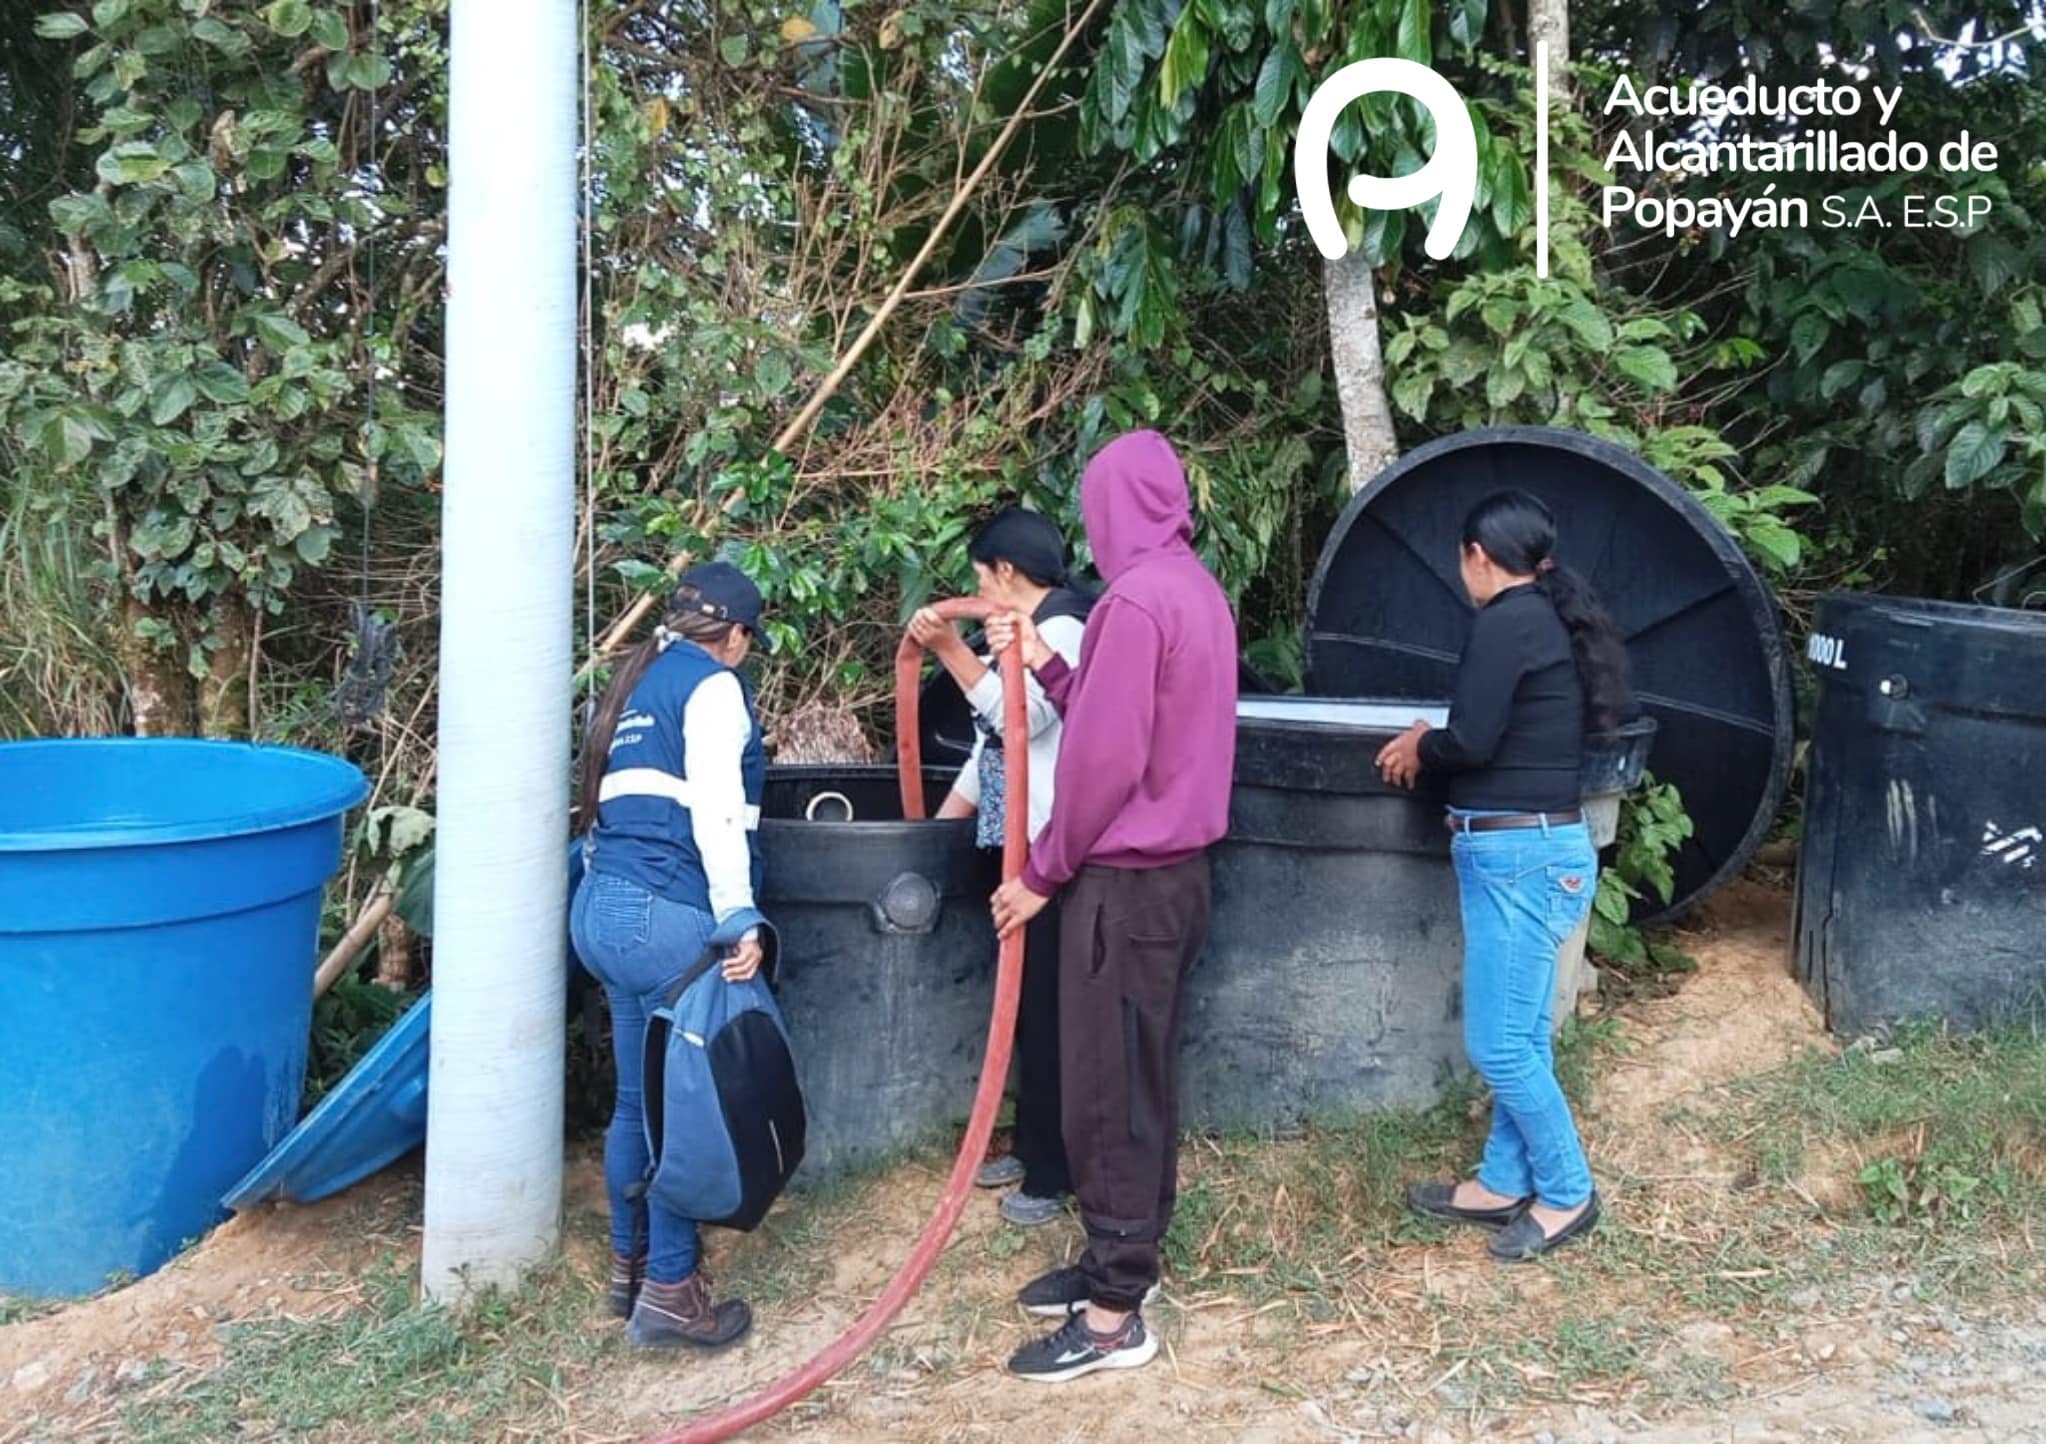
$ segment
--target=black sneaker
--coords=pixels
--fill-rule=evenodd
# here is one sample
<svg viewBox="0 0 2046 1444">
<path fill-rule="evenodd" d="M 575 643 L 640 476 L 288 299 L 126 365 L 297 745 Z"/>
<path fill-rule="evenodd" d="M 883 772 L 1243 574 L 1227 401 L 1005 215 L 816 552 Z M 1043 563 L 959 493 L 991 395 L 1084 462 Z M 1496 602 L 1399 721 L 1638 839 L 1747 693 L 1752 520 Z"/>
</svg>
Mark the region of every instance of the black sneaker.
<svg viewBox="0 0 2046 1444">
<path fill-rule="evenodd" d="M 1075 1313 L 1054 1333 L 1028 1344 L 1014 1354 L 1008 1364 L 1012 1374 L 1038 1382 L 1065 1382 L 1096 1371 L 1142 1367 L 1159 1351 L 1156 1336 L 1147 1329 L 1140 1314 L 1131 1314 L 1113 1334 L 1098 1335 L 1086 1325 L 1084 1313 Z"/>
<path fill-rule="evenodd" d="M 1017 1294 L 1018 1303 L 1029 1313 L 1043 1317 L 1062 1318 L 1084 1308 L 1089 1303 L 1089 1290 L 1083 1271 L 1076 1266 L 1062 1266 L 1051 1270 L 1028 1283 Z M 1148 1306 L 1159 1298 L 1160 1286 L 1154 1282 L 1145 1293 L 1141 1305 Z"/>
</svg>

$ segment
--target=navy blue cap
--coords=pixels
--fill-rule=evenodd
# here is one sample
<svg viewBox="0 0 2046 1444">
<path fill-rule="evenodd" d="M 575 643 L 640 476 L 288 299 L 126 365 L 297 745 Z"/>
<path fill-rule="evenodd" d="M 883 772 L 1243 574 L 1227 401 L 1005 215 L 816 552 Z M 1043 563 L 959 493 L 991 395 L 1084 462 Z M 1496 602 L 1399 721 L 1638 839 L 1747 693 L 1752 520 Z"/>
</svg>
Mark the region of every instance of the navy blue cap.
<svg viewBox="0 0 2046 1444">
<path fill-rule="evenodd" d="M 701 615 L 741 625 L 756 633 L 764 605 L 761 593 L 751 580 L 734 565 L 722 561 L 712 561 L 695 566 L 683 574 L 669 601 L 668 609 L 671 613 Z"/>
</svg>

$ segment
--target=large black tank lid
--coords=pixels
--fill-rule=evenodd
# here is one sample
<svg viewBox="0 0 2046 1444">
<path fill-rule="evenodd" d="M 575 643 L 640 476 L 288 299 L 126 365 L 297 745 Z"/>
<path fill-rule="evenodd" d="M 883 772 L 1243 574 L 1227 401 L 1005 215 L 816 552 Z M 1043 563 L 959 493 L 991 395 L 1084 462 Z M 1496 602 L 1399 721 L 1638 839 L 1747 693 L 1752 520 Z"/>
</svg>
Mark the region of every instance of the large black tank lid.
<svg viewBox="0 0 2046 1444">
<path fill-rule="evenodd" d="M 1668 908 L 1653 898 L 1636 911 L 1641 923 L 1666 923 L 1741 870 L 1770 828 L 1788 780 L 1795 737 L 1789 660 L 1776 600 L 1729 533 L 1686 491 L 1628 450 L 1585 434 L 1551 428 L 1509 427 L 1469 431 L 1417 448 L 1380 473 L 1349 502 L 1323 547 L 1307 602 L 1308 690 L 1329 695 L 1430 698 L 1449 696 L 1472 611 L 1460 581 L 1457 561 L 1462 519 L 1473 504 L 1494 490 L 1515 486 L 1541 497 L 1558 518 L 1560 558 L 1590 578 L 1627 636 L 1642 708 L 1659 723 L 1649 769 L 1680 789 L 1697 830 L 1676 861 L 1676 891 Z"/>
</svg>

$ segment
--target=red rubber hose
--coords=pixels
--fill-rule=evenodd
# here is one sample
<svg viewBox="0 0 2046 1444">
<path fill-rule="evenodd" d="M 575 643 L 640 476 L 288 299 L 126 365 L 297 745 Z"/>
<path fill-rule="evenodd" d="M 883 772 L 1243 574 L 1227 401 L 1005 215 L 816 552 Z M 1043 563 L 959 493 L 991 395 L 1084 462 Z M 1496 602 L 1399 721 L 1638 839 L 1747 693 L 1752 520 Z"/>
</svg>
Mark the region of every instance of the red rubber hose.
<svg viewBox="0 0 2046 1444">
<path fill-rule="evenodd" d="M 974 1175 L 983 1160 L 1004 1090 L 1011 1055 L 1023 959 L 1023 933 L 1019 929 L 1001 942 L 994 1000 L 982 1070 L 966 1132 L 942 1197 L 900 1270 L 870 1306 L 840 1337 L 805 1364 L 738 1404 L 648 1440 L 644 1444 L 712 1444 L 775 1415 L 838 1373 L 871 1346 L 918 1290 L 947 1243 L 974 1188 Z M 1005 826 L 1002 873 L 1005 882 L 1021 874 L 1027 854 L 1027 741 L 1026 700 L 1020 649 L 1012 644 L 999 659 L 1004 686 Z M 914 820 L 925 818 L 918 723 L 918 697 L 923 649 L 905 634 L 896 658 L 896 714 L 903 817 Z M 948 620 L 989 617 L 997 608 L 981 598 L 960 598 L 937 603 L 936 610 Z"/>
</svg>

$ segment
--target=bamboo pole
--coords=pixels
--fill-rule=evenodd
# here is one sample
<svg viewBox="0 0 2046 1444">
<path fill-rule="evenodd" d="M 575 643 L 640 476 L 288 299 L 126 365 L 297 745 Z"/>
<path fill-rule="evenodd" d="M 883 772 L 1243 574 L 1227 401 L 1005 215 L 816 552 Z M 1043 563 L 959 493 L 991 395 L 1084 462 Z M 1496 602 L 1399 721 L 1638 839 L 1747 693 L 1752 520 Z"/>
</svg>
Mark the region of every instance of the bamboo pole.
<svg viewBox="0 0 2046 1444">
<path fill-rule="evenodd" d="M 395 907 L 398 891 L 394 883 L 387 880 L 381 883 L 363 910 L 318 966 L 314 979 L 313 995 L 315 1000 L 324 995 L 360 954 Z"/>
</svg>

